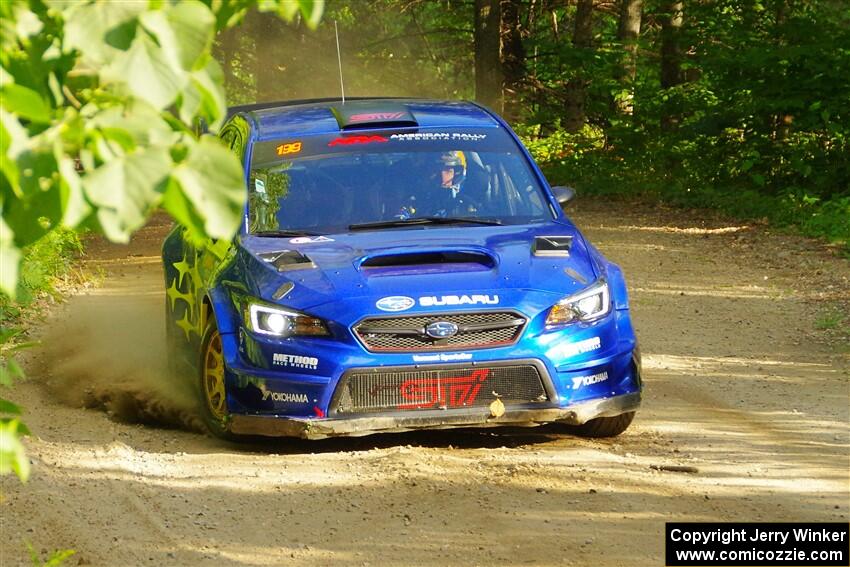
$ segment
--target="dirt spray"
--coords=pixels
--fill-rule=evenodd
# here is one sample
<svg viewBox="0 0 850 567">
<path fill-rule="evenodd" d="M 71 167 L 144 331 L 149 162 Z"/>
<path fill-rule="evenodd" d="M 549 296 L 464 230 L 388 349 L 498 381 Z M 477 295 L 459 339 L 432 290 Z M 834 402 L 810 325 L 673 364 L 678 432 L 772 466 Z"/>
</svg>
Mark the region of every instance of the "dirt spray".
<svg viewBox="0 0 850 567">
<path fill-rule="evenodd" d="M 106 277 L 102 284 L 88 293 L 73 297 L 61 312 L 47 322 L 47 330 L 41 340 L 44 354 L 42 371 L 49 389 L 58 400 L 71 406 L 105 410 L 115 420 L 203 431 L 197 411 L 197 397 L 192 377 L 175 377 L 169 373 L 166 354 L 164 323 L 165 296 L 162 291 L 161 270 L 156 264 L 158 258 L 150 256 L 139 258 L 126 258 L 108 262 Z"/>
</svg>

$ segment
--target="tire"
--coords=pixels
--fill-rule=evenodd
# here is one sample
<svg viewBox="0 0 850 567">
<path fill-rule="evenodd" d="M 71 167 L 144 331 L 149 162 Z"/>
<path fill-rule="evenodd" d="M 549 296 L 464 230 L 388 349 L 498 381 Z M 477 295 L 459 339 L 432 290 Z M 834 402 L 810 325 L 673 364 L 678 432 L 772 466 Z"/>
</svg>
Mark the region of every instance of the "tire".
<svg viewBox="0 0 850 567">
<path fill-rule="evenodd" d="M 570 427 L 570 432 L 578 436 L 592 438 L 605 438 L 618 436 L 628 428 L 634 419 L 635 412 L 628 412 L 617 416 L 607 417 L 601 417 L 590 420 L 582 425 Z"/>
<path fill-rule="evenodd" d="M 219 438 L 232 441 L 236 440 L 236 436 L 229 430 L 230 415 L 227 409 L 224 363 L 221 338 L 213 317 L 209 317 L 203 332 L 201 343 L 197 385 L 201 417 L 211 434 Z"/>
</svg>

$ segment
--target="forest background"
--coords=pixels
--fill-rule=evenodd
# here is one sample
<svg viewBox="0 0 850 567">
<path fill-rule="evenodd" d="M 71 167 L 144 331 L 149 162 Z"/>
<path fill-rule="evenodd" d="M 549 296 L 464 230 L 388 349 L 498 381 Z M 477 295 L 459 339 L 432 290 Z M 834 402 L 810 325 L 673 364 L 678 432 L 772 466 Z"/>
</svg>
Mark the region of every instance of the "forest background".
<svg viewBox="0 0 850 567">
<path fill-rule="evenodd" d="M 350 96 L 402 96 L 475 99 L 503 114 L 526 142 L 552 183 L 572 185 L 582 194 L 620 195 L 716 209 L 742 217 L 798 227 L 803 233 L 847 245 L 850 235 L 850 4 L 844 0 L 610 0 L 333 0 L 327 3 L 323 20 L 315 31 L 298 22 L 293 25 L 250 11 L 242 25 L 219 34 L 214 52 L 224 70 L 229 103 L 339 96 L 339 80 L 333 22 L 338 22 L 346 94 Z"/>
</svg>

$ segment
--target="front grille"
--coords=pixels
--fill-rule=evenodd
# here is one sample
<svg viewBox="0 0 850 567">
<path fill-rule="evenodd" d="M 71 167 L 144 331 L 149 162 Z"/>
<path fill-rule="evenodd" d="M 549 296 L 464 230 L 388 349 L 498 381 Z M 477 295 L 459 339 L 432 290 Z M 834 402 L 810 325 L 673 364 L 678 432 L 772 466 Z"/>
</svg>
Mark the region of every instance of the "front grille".
<svg viewBox="0 0 850 567">
<path fill-rule="evenodd" d="M 487 406 L 498 398 L 506 405 L 547 402 L 549 398 L 545 389 L 538 369 L 530 364 L 520 366 L 472 367 L 433 370 L 390 370 L 378 369 L 354 371 L 342 377 L 332 404 L 331 413 L 344 414 L 373 412 L 439 409 L 454 409 Z"/>
<path fill-rule="evenodd" d="M 503 346 L 514 343 L 519 337 L 526 322 L 525 318 L 515 312 L 475 312 L 463 313 L 371 318 L 363 320 L 354 327 L 354 332 L 368 350 L 386 352 L 403 352 Z M 459 330 L 454 336 L 446 338 L 434 338 L 426 334 L 426 328 L 430 323 L 445 322 L 456 324 Z"/>
</svg>

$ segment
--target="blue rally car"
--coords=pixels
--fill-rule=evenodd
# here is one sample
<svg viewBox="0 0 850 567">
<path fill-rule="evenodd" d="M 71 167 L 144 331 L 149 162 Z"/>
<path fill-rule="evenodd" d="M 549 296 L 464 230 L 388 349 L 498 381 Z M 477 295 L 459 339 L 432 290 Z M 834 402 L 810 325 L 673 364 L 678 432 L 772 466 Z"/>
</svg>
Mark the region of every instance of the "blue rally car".
<svg viewBox="0 0 850 567">
<path fill-rule="evenodd" d="M 248 198 L 241 229 L 232 242 L 218 241 L 202 248 L 193 247 L 177 226 L 163 243 L 169 352 L 174 368 L 197 383 L 203 417 L 214 434 L 227 438 L 249 435 L 319 438 L 416 429 L 565 423 L 576 434 L 600 437 L 618 435 L 628 427 L 641 400 L 641 368 L 623 274 L 596 250 L 561 211 L 573 192 L 565 187 L 550 187 L 523 145 L 501 118 L 477 104 L 409 99 L 304 100 L 234 108 L 220 136 L 243 161 Z"/>
</svg>

